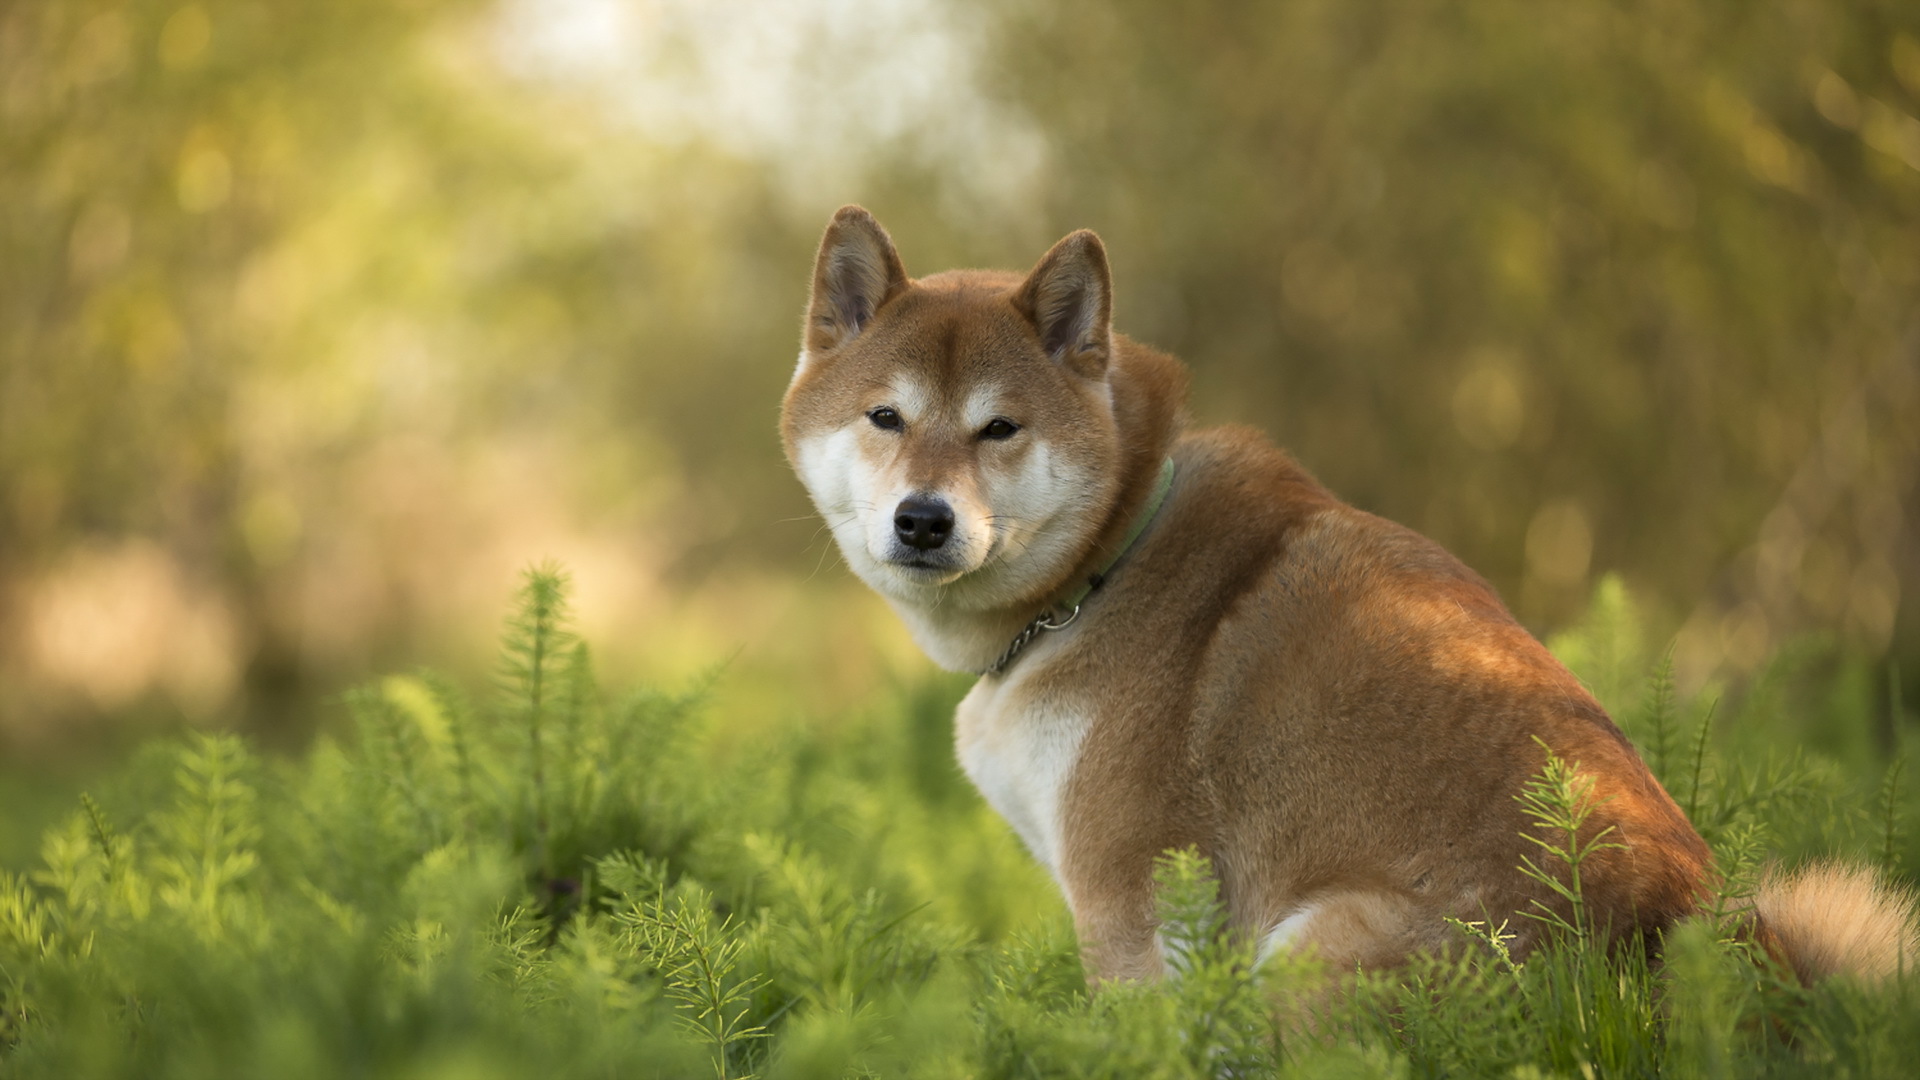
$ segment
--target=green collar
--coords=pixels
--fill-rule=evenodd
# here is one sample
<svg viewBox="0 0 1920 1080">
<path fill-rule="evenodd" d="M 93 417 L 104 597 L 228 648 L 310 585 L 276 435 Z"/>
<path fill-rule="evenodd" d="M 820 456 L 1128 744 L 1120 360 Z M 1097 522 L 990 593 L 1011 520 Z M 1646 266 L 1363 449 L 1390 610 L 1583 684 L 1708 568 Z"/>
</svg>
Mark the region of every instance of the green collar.
<svg viewBox="0 0 1920 1080">
<path fill-rule="evenodd" d="M 1055 607 L 1042 612 L 1015 637 L 1005 652 L 981 674 L 988 677 L 1000 675 L 1036 636 L 1043 632 L 1062 629 L 1076 619 L 1085 600 L 1105 582 L 1106 577 L 1128 553 L 1144 531 L 1157 515 L 1171 488 L 1176 469 L 1173 459 L 1169 457 L 1164 460 L 1156 486 L 1143 511 L 1136 519 L 1116 553 Z M 1066 617 L 1057 621 L 1053 618 L 1054 610 L 1066 609 Z"/>
</svg>

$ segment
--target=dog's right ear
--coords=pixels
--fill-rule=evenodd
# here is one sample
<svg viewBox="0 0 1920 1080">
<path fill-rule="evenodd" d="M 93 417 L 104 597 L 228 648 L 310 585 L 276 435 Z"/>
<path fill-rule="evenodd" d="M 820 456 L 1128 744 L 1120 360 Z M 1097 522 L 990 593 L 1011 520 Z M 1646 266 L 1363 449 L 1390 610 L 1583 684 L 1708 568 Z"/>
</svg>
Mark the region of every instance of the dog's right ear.
<svg viewBox="0 0 1920 1080">
<path fill-rule="evenodd" d="M 1032 322 L 1047 355 L 1086 378 L 1103 378 L 1112 352 L 1111 327 L 1112 295 L 1111 274 L 1102 242 L 1093 231 L 1082 229 L 1062 239 L 1043 257 L 1014 295 L 1014 305 Z"/>
<path fill-rule="evenodd" d="M 808 352 L 816 354 L 842 345 L 860 333 L 884 303 L 906 288 L 908 279 L 902 262 L 888 234 L 868 211 L 854 204 L 839 208 L 828 226 L 817 257 L 803 344 Z"/>
</svg>

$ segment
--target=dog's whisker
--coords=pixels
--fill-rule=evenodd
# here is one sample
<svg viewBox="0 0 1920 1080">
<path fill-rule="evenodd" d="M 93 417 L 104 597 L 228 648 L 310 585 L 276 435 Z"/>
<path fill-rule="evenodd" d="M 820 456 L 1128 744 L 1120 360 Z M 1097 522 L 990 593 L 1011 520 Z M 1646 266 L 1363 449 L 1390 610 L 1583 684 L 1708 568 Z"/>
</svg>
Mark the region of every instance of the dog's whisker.
<svg viewBox="0 0 1920 1080">
<path fill-rule="evenodd" d="M 804 581 L 810 582 L 820 573 L 829 555 L 839 557 L 840 552 L 837 543 L 828 543 L 823 548 L 821 556 L 817 559 L 816 565 Z"/>
</svg>

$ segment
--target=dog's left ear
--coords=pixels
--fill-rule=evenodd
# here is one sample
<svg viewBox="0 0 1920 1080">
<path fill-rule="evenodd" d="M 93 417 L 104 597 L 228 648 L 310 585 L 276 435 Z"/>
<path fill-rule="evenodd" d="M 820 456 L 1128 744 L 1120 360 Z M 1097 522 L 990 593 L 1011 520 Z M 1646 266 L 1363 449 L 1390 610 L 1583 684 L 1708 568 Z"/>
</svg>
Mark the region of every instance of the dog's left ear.
<svg viewBox="0 0 1920 1080">
<path fill-rule="evenodd" d="M 882 304 L 907 287 L 908 279 L 902 262 L 887 232 L 866 209 L 850 204 L 837 211 L 825 233 L 816 261 L 806 327 L 802 342 L 810 353 L 820 353 L 850 341 L 869 323 Z"/>
<path fill-rule="evenodd" d="M 1103 377 L 1111 355 L 1111 276 L 1103 244 L 1094 232 L 1082 229 L 1060 240 L 1039 262 L 1014 296 L 1015 305 L 1032 322 L 1047 355 L 1087 378 Z"/>
</svg>

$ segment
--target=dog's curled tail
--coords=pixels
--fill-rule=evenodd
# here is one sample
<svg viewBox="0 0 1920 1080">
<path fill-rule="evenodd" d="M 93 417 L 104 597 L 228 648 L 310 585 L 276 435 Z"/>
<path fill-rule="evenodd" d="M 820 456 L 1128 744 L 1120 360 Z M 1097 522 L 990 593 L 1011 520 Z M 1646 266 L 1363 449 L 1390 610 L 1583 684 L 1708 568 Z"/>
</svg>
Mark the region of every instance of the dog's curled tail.
<svg viewBox="0 0 1920 1080">
<path fill-rule="evenodd" d="M 1916 930 L 1916 899 L 1910 891 L 1890 884 L 1872 867 L 1823 861 L 1790 872 L 1768 871 L 1754 897 L 1754 908 L 1776 957 L 1788 964 L 1804 985 L 1840 974 L 1871 983 L 1883 982 L 1901 973 L 1920 970 L 1920 930 Z"/>
</svg>

